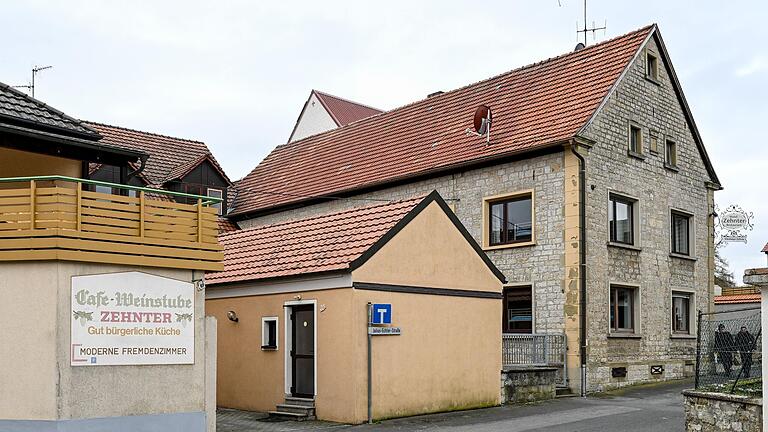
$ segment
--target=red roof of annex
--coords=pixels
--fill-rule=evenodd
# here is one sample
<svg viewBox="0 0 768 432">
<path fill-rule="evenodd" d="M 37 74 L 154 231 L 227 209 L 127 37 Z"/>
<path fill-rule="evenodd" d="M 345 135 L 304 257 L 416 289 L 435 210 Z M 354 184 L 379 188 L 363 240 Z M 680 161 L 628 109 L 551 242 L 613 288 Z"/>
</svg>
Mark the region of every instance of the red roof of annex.
<svg viewBox="0 0 768 432">
<path fill-rule="evenodd" d="M 224 246 L 224 271 L 206 274 L 206 281 L 209 285 L 222 283 L 246 281 L 348 269 L 351 263 L 369 249 L 422 201 L 425 197 L 368 206 L 304 219 L 221 234 L 218 241 Z"/>
<path fill-rule="evenodd" d="M 253 171 L 240 181 L 238 195 L 232 214 L 241 214 L 304 201 L 310 198 L 349 191 L 456 167 L 467 164 L 559 145 L 574 137 L 592 116 L 643 44 L 657 28 L 652 25 L 613 39 L 499 75 L 495 77 L 354 122 L 345 126 L 276 147 Z M 475 108 L 482 104 L 490 106 L 493 111 L 491 145 L 486 145 L 484 138 L 467 134 Z"/>
</svg>

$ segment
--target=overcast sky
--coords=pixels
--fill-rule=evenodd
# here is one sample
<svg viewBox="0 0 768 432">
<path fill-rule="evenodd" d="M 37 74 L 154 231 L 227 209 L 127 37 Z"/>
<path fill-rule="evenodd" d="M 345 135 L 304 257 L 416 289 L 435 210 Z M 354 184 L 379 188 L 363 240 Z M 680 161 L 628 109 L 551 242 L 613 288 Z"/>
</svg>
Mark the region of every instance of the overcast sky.
<svg viewBox="0 0 768 432">
<path fill-rule="evenodd" d="M 285 142 L 312 87 L 387 110 L 421 98 L 436 90 L 448 90 L 572 50 L 576 42 L 575 28 L 583 13 L 581 0 L 479 1 L 305 1 L 194 2 L 190 1 L 51 1 L 2 2 L 0 21 L 0 83 L 27 84 L 32 65 L 55 65 L 38 76 L 36 97 L 74 117 L 205 141 L 233 179 L 244 177 L 275 145 Z M 763 128 L 768 120 L 768 31 L 768 6 L 762 2 L 746 2 L 645 0 L 641 2 L 589 0 L 589 19 L 600 25 L 607 19 L 608 30 L 597 34 L 597 41 L 626 33 L 650 23 L 658 23 L 699 128 L 725 190 L 715 196 L 721 208 L 735 203 L 756 214 L 748 245 L 730 244 L 724 249 L 739 282 L 744 268 L 765 265 L 765 256 L 759 252 L 768 239 L 768 146 Z"/>
</svg>

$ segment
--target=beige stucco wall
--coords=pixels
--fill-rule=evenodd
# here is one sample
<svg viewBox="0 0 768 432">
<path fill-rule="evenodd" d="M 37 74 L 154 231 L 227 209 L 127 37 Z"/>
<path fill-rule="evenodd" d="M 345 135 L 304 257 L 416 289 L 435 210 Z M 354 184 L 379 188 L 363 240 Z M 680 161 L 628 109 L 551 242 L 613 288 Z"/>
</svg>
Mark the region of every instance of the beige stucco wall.
<svg viewBox="0 0 768 432">
<path fill-rule="evenodd" d="M 139 271 L 189 282 L 193 279 L 193 271 L 72 262 L 43 261 L 38 262 L 0 263 L 0 291 L 8 301 L 2 301 L 0 308 L 0 344 L 3 348 L 3 366 L 0 371 L 0 419 L 54 420 L 204 411 L 205 377 L 204 354 L 204 300 L 202 292 L 195 292 L 195 365 L 110 366 L 70 366 L 71 276 L 132 271 Z"/>
<path fill-rule="evenodd" d="M 6 148 L 0 148 L 0 177 L 13 177 L 28 176 L 51 175 L 60 175 L 80 178 L 82 174 L 82 162 L 79 160 L 69 159 L 45 155 Z M 0 187 L 4 187 L 1 183 Z"/>
<path fill-rule="evenodd" d="M 56 387 L 57 381 L 57 370 L 56 366 L 57 346 L 57 264 L 46 262 L 33 263 L 0 263 L 0 292 L 4 298 L 0 305 L 0 356 L 2 363 L 0 374 L 0 419 L 38 419 L 49 420 L 56 419 L 57 413 Z"/>
<path fill-rule="evenodd" d="M 398 336 L 375 336 L 372 341 L 373 363 L 373 418 L 378 419 L 496 405 L 500 403 L 501 340 L 501 300 L 355 290 L 354 311 L 356 316 L 352 324 L 356 330 L 355 344 L 359 367 L 355 368 L 359 384 L 355 420 L 363 422 L 366 418 L 366 328 L 366 303 L 392 303 L 393 324 L 402 328 L 402 334 Z"/>
<path fill-rule="evenodd" d="M 206 300 L 206 314 L 216 317 L 218 322 L 217 404 L 222 407 L 261 411 L 275 410 L 277 404 L 283 402 L 285 397 L 286 325 L 284 304 L 294 300 L 297 294 L 307 301 L 314 300 L 317 305 L 317 342 L 316 351 L 318 372 L 317 381 L 317 413 L 321 418 L 344 421 L 350 421 L 342 413 L 353 404 L 354 392 L 349 388 L 355 382 L 352 378 L 353 360 L 350 341 L 353 334 L 350 324 L 352 297 L 351 288 L 315 291 Z M 261 350 L 263 317 L 278 317 L 278 350 Z M 239 319 L 237 324 L 227 319 L 228 310 L 236 311 Z"/>
<path fill-rule="evenodd" d="M 466 240 L 452 223 L 436 202 L 432 202 L 417 216 L 361 267 L 353 271 L 353 280 L 357 282 L 365 282 L 484 291 L 501 292 L 501 284 Z"/>
<path fill-rule="evenodd" d="M 317 382 L 315 406 L 318 418 L 348 423 L 361 423 L 367 419 L 367 357 L 366 306 L 368 302 L 393 303 L 395 324 L 403 328 L 402 336 L 378 336 L 373 339 L 374 389 L 374 418 L 383 418 L 499 404 L 501 359 L 500 330 L 501 309 L 499 300 L 340 289 L 206 300 L 206 313 L 218 319 L 217 403 L 222 407 L 261 411 L 274 410 L 285 398 L 286 332 L 283 305 L 299 294 L 303 301 L 315 300 L 317 307 Z M 278 350 L 261 351 L 261 318 L 278 316 Z M 240 319 L 237 323 L 227 320 L 226 312 L 234 310 Z"/>
</svg>

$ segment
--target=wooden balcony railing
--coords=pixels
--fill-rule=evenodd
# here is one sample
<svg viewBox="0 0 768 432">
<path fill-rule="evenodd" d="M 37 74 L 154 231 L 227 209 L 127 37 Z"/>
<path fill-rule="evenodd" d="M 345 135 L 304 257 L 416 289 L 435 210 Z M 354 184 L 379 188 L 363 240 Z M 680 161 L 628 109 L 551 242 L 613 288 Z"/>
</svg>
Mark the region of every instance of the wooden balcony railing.
<svg viewBox="0 0 768 432">
<path fill-rule="evenodd" d="M 217 210 L 209 205 L 221 199 L 59 176 L 20 178 L 0 178 L 0 261 L 46 260 L 51 259 L 207 270 L 222 270 L 223 249 L 217 242 Z M 82 184 L 100 185 L 125 190 L 133 190 L 135 197 L 86 191 Z M 174 202 L 173 195 L 196 200 L 196 205 Z"/>
</svg>

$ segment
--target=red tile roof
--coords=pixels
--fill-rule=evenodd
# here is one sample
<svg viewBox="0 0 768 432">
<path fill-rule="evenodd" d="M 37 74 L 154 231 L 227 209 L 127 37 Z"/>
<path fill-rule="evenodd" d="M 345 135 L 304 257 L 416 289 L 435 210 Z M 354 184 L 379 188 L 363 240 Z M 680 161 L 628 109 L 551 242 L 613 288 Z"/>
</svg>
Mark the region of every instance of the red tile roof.
<svg viewBox="0 0 768 432">
<path fill-rule="evenodd" d="M 740 294 L 738 295 L 723 295 L 714 297 L 714 304 L 729 304 L 752 303 L 759 303 L 761 300 L 761 294 Z"/>
<path fill-rule="evenodd" d="M 150 155 L 142 174 L 151 185 L 159 187 L 168 181 L 178 178 L 180 173 L 184 175 L 193 169 L 204 160 L 209 159 L 215 168 L 228 180 L 223 170 L 211 153 L 204 142 L 173 137 L 115 126 L 91 122 L 83 122 L 83 124 L 97 131 L 103 136 L 101 142 L 141 150 Z"/>
<path fill-rule="evenodd" d="M 766 244 L 762 250 L 762 252 L 767 253 L 768 253 L 768 243 L 766 243 Z"/>
<path fill-rule="evenodd" d="M 560 145 L 574 136 L 586 124 L 640 48 L 657 27 L 649 26 L 620 37 L 538 63 L 523 67 L 483 81 L 407 105 L 330 131 L 278 146 L 249 174 L 241 181 L 233 214 L 241 214 L 299 202 L 324 195 L 340 193 L 437 172 L 473 163 Z M 472 125 L 474 110 L 481 104 L 488 105 L 494 111 L 490 145 L 486 145 L 485 139 L 465 132 Z"/>
<path fill-rule="evenodd" d="M 228 219 L 221 217 L 217 219 L 218 226 L 218 230 L 219 234 L 222 234 L 228 232 L 236 231 L 240 230 L 237 224 L 233 222 Z"/>
<path fill-rule="evenodd" d="M 316 90 L 312 91 L 331 116 L 338 126 L 342 126 L 384 112 L 378 109 L 332 95 Z"/>
<path fill-rule="evenodd" d="M 351 263 L 369 249 L 423 200 L 424 196 L 406 200 L 356 208 L 336 213 L 228 233 L 219 236 L 219 241 L 224 247 L 224 271 L 206 274 L 206 281 L 208 285 L 232 282 L 236 282 L 348 269 Z"/>
</svg>

